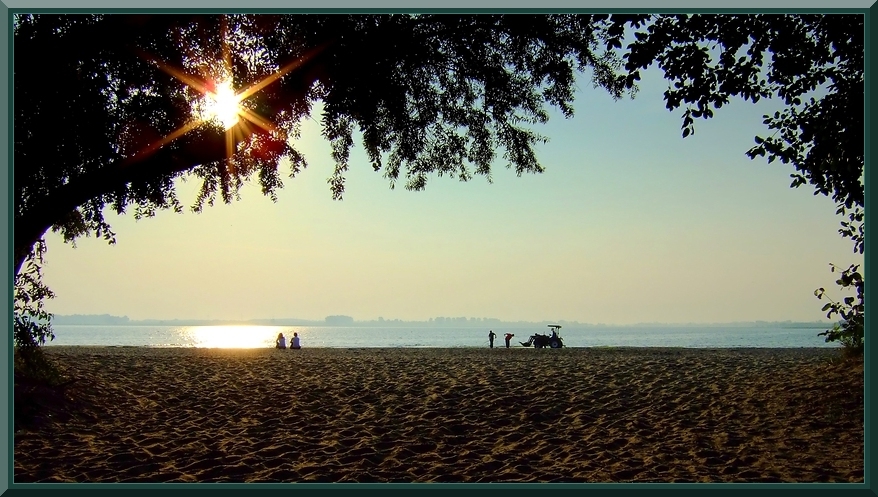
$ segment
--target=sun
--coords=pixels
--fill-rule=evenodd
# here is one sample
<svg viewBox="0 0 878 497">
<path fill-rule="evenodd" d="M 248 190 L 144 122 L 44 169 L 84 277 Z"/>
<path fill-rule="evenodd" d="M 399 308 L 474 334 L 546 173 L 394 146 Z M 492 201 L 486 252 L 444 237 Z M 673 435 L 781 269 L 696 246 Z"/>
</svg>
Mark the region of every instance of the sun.
<svg viewBox="0 0 878 497">
<path fill-rule="evenodd" d="M 232 87 L 231 82 L 227 81 L 216 82 L 213 91 L 206 92 L 203 98 L 201 116 L 202 121 L 212 121 L 222 126 L 225 130 L 229 130 L 239 122 L 240 116 L 243 112 L 241 105 L 242 100 L 241 95 L 237 94 Z"/>
</svg>

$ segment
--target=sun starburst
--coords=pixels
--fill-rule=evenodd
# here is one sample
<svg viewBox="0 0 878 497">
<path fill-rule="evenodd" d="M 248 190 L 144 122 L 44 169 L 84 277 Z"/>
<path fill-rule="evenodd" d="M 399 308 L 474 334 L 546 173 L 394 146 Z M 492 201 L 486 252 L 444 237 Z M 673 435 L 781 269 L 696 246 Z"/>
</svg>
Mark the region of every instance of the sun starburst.
<svg viewBox="0 0 878 497">
<path fill-rule="evenodd" d="M 278 137 L 284 137 L 285 133 L 269 120 L 245 105 L 247 99 L 303 64 L 329 45 L 327 43 L 310 50 L 262 79 L 238 91 L 233 86 L 231 56 L 229 47 L 223 31 L 223 56 L 219 64 L 207 64 L 212 67 L 220 66 L 219 77 L 195 76 L 141 51 L 141 55 L 155 64 L 160 68 L 200 94 L 192 103 L 192 117 L 190 121 L 161 139 L 149 145 L 132 158 L 136 160 L 155 151 L 189 132 L 206 124 L 213 124 L 223 127 L 225 134 L 227 163 L 233 168 L 231 159 L 236 151 L 236 144 L 253 133 L 250 123 Z"/>
<path fill-rule="evenodd" d="M 201 121 L 213 121 L 222 126 L 224 130 L 228 130 L 240 121 L 240 116 L 245 112 L 241 105 L 242 99 L 240 95 L 235 92 L 230 81 L 221 81 L 214 84 L 215 90 L 204 95 L 201 107 L 199 111 Z"/>
</svg>

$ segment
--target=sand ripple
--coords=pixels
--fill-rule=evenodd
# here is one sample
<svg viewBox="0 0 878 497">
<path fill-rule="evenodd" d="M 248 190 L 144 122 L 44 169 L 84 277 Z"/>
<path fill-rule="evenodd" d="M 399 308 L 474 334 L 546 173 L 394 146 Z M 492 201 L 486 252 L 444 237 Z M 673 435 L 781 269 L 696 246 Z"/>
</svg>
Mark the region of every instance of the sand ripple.
<svg viewBox="0 0 878 497">
<path fill-rule="evenodd" d="M 16 482 L 79 481 L 167 482 L 250 481 L 463 482 L 745 482 L 863 482 L 863 364 L 830 365 L 836 351 L 808 349 L 697 350 L 693 349 L 305 349 L 298 351 L 50 347 L 49 354 L 78 379 L 72 388 L 84 404 L 74 417 L 43 420 L 37 427 L 15 433 L 14 464 Z"/>
</svg>

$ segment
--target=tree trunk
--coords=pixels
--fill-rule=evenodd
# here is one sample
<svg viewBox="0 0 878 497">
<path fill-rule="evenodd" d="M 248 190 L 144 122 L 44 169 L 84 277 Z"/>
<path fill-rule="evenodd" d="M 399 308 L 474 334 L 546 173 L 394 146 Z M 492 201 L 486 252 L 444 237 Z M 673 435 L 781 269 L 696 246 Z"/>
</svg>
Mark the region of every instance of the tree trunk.
<svg viewBox="0 0 878 497">
<path fill-rule="evenodd" d="M 209 130 L 200 134 L 197 139 L 191 139 L 177 150 L 162 149 L 141 160 L 121 162 L 77 177 L 48 195 L 32 208 L 14 220 L 14 276 L 18 274 L 24 261 L 31 252 L 35 243 L 41 239 L 51 227 L 72 211 L 92 199 L 112 192 L 132 182 L 157 179 L 164 175 L 175 175 L 200 165 L 226 159 L 226 137 L 224 132 L 217 130 Z"/>
</svg>

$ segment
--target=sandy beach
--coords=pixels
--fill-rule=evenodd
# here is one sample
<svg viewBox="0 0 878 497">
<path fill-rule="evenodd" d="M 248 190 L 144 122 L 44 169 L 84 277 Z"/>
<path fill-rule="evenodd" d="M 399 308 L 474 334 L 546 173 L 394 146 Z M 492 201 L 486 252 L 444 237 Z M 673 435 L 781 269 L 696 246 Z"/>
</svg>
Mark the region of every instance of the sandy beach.
<svg viewBox="0 0 878 497">
<path fill-rule="evenodd" d="M 830 363 L 841 352 L 831 349 L 632 349 L 620 348 L 546 349 L 334 349 L 266 350 L 46 347 L 47 354 L 73 379 L 66 394 L 77 402 L 74 413 L 60 411 L 47 399 L 34 422 L 14 434 L 14 482 L 803 482 L 862 482 L 864 478 L 863 363 Z"/>
</svg>

